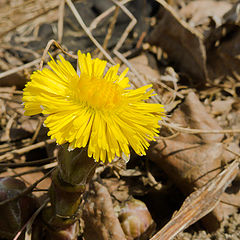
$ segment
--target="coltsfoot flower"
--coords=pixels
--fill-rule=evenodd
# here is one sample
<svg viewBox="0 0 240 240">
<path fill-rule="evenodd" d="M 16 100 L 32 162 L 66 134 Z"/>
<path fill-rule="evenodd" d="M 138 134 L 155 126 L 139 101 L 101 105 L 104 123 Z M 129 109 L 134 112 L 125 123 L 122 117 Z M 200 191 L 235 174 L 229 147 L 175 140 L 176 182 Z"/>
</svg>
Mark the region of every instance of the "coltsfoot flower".
<svg viewBox="0 0 240 240">
<path fill-rule="evenodd" d="M 99 59 L 92 59 L 90 54 L 85 55 L 78 51 L 78 67 L 80 71 L 76 72 L 72 65 L 61 56 L 57 62 L 52 59 L 48 64 L 52 70 L 46 68 L 34 72 L 31 76 L 31 80 L 26 85 L 23 94 L 23 99 L 25 111 L 25 115 L 33 115 L 41 113 L 45 114 L 47 117 L 44 123 L 49 129 L 48 135 L 59 144 L 69 143 L 69 149 L 88 147 L 88 156 L 93 158 L 97 161 L 105 162 L 106 160 L 110 162 L 117 156 L 121 157 L 123 153 L 128 157 L 130 145 L 138 155 L 145 155 L 145 151 L 149 145 L 148 140 L 152 140 L 159 134 L 159 121 L 164 115 L 164 109 L 162 104 L 145 103 L 145 100 L 154 95 L 150 85 L 144 86 L 137 89 L 129 89 L 130 85 L 129 80 L 126 76 L 128 69 L 118 75 L 119 64 L 110 68 L 104 76 L 104 72 L 107 62 Z"/>
</svg>

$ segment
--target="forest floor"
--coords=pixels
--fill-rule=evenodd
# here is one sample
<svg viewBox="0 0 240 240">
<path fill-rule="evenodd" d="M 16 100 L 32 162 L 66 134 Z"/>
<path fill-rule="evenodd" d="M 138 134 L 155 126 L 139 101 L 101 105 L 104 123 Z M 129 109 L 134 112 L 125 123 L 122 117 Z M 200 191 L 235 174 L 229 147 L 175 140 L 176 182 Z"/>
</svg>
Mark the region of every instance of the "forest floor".
<svg viewBox="0 0 240 240">
<path fill-rule="evenodd" d="M 48 50 L 55 59 L 61 54 L 75 66 L 77 51 L 90 52 L 92 56 L 107 60 L 111 64 L 121 63 L 120 71 L 129 66 L 128 76 L 132 85 L 138 87 L 151 83 L 157 94 L 149 101 L 163 104 L 167 115 L 162 124 L 159 137 L 151 145 L 146 156 L 141 157 L 132 153 L 129 162 L 119 158 L 107 165 L 100 165 L 97 169 L 84 200 L 86 206 L 95 201 L 98 212 L 105 212 L 104 216 L 88 214 L 93 230 L 89 230 L 81 215 L 79 216 L 80 222 L 79 239 L 90 239 L 88 230 L 98 234 L 91 239 L 114 239 L 99 233 L 98 225 L 94 221 L 100 221 L 106 230 L 111 228 L 108 218 L 116 218 L 127 239 L 167 239 L 186 240 L 217 239 L 240 240 L 240 176 L 239 167 L 240 143 L 240 3 L 233 0 L 218 1 L 214 0 L 150 0 L 146 1 L 140 0 L 81 0 L 77 1 L 45 0 L 0 0 L 0 177 L 13 177 L 22 180 L 35 197 L 38 206 L 44 203 L 51 180 L 47 172 L 57 166 L 58 145 L 47 137 L 47 128 L 43 127 L 44 115 L 38 115 L 30 117 L 24 116 L 22 101 L 22 91 L 33 71 L 38 69 L 42 59 L 45 67 L 49 59 Z M 29 210 L 28 217 L 22 218 L 15 228 L 10 228 L 4 215 L 0 215 L 0 239 L 16 239 L 16 232 L 24 232 L 23 223 L 30 224 L 28 220 L 36 210 Z M 124 212 L 139 219 L 132 223 L 143 227 L 135 232 L 128 229 L 131 224 Z M 106 200 L 100 205 L 100 195 Z M 0 186 L 0 200 L 7 200 L 2 197 Z M 83 207 L 83 213 L 88 207 Z"/>
</svg>

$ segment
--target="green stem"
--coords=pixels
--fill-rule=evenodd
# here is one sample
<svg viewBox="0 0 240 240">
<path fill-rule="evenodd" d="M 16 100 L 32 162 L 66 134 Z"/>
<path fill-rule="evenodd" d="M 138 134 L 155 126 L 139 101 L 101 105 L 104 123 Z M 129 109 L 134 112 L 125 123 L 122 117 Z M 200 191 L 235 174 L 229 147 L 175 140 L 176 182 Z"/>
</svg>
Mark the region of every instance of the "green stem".
<svg viewBox="0 0 240 240">
<path fill-rule="evenodd" d="M 76 217 L 82 197 L 86 187 L 86 184 L 91 180 L 96 168 L 97 164 L 93 158 L 89 158 L 87 154 L 87 150 L 85 148 L 77 149 L 70 151 L 67 150 L 67 145 L 63 145 L 59 151 L 58 162 L 58 166 L 56 170 L 52 173 L 52 183 L 49 192 L 51 206 L 45 209 L 43 213 L 43 219 L 49 230 L 51 229 L 52 238 L 47 239 L 66 239 L 70 240 L 75 239 L 76 235 L 76 226 L 75 228 Z M 66 238 L 66 230 L 68 233 Z M 72 233 L 68 234 L 70 230 Z"/>
</svg>

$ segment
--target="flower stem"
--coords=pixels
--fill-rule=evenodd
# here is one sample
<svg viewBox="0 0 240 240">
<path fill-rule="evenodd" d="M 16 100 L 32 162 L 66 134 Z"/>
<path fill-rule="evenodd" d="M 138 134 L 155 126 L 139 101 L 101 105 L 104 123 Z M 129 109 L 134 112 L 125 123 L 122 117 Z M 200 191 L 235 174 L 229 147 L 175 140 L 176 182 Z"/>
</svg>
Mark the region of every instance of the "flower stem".
<svg viewBox="0 0 240 240">
<path fill-rule="evenodd" d="M 44 209 L 43 214 L 43 219 L 48 229 L 48 239 L 63 239 L 71 240 L 76 239 L 77 234 L 76 217 L 82 198 L 87 183 L 91 180 L 96 168 L 97 164 L 93 158 L 89 158 L 87 152 L 86 148 L 76 149 L 72 151 L 68 151 L 67 145 L 63 145 L 60 149 L 58 159 L 58 166 L 56 170 L 52 173 L 52 183 L 49 192 L 51 206 Z M 49 238 L 49 233 L 52 237 Z"/>
</svg>

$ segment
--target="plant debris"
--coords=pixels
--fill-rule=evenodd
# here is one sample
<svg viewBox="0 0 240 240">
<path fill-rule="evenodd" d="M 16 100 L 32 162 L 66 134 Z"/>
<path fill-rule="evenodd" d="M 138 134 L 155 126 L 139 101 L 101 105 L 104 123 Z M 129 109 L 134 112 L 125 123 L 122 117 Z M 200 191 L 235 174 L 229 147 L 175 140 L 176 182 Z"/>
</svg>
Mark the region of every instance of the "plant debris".
<svg viewBox="0 0 240 240">
<path fill-rule="evenodd" d="M 161 240 L 239 239 L 240 203 L 240 175 L 239 168 L 240 146 L 240 64 L 239 53 L 240 27 L 239 2 L 227 0 L 204 0 L 200 1 L 174 0 L 170 1 L 158 0 L 143 1 L 139 0 L 88 0 L 14 1 L 0 0 L 0 184 L 0 208 L 3 213 L 0 217 L 0 239 L 46 239 L 45 232 L 46 226 L 41 215 L 42 208 L 48 204 L 48 191 L 51 181 L 49 175 L 57 165 L 59 149 L 55 142 L 47 137 L 47 129 L 43 126 L 44 118 L 41 114 L 31 117 L 24 116 L 22 101 L 22 90 L 33 72 L 46 64 L 49 59 L 48 52 L 56 59 L 62 53 L 75 66 L 77 50 L 91 52 L 93 56 L 108 60 L 112 64 L 120 63 L 122 68 L 129 67 L 128 76 L 133 87 L 152 84 L 156 94 L 149 101 L 164 104 L 167 115 L 160 130 L 159 139 L 151 144 L 146 156 L 141 157 L 131 153 L 131 159 L 116 159 L 108 165 L 100 165 L 96 170 L 93 180 L 88 186 L 78 211 L 74 217 L 79 220 L 65 239 L 140 240 Z"/>
</svg>

